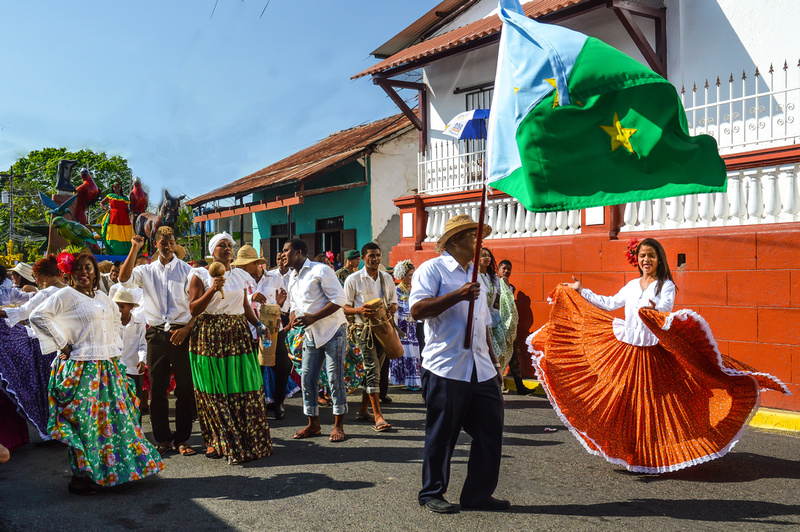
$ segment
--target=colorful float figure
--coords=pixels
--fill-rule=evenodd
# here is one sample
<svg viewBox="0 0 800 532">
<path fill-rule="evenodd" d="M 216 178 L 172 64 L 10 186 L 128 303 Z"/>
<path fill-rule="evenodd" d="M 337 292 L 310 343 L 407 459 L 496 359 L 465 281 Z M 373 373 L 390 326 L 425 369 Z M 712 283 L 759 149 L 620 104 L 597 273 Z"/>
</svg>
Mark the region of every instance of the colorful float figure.
<svg viewBox="0 0 800 532">
<path fill-rule="evenodd" d="M 107 253 L 111 255 L 127 255 L 130 251 L 133 228 L 130 218 L 128 206 L 131 202 L 122 192 L 120 181 L 113 181 L 112 186 L 112 192 L 106 195 L 100 202 L 102 207 L 109 209 L 102 222 L 101 236 Z"/>
</svg>

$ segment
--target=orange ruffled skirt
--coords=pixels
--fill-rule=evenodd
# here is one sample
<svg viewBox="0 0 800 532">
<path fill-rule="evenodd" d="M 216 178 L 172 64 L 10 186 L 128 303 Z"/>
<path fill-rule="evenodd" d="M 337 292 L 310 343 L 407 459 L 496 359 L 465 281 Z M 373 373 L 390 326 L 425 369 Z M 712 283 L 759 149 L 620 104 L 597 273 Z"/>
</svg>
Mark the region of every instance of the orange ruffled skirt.
<svg viewBox="0 0 800 532">
<path fill-rule="evenodd" d="M 660 341 L 655 346 L 635 346 L 619 341 L 612 331 L 613 317 L 589 303 L 576 292 L 565 286 L 558 286 L 550 296 L 553 303 L 549 321 L 528 339 L 538 376 L 554 408 L 564 423 L 589 452 L 632 471 L 652 474 L 674 471 L 723 456 L 735 445 L 760 401 L 759 389 L 768 389 L 790 394 L 787 388 L 776 378 L 720 354 L 707 323 L 696 313 L 686 309 L 668 314 L 642 308 L 638 315 Z"/>
</svg>

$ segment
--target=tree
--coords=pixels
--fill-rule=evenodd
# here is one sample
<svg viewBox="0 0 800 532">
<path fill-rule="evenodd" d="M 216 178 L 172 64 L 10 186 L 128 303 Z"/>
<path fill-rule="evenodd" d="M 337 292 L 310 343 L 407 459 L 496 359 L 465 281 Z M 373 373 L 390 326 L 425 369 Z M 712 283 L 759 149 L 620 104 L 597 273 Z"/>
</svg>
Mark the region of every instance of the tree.
<svg viewBox="0 0 800 532">
<path fill-rule="evenodd" d="M 80 183 L 79 168 L 88 168 L 95 182 L 103 194 L 109 192 L 111 180 L 121 179 L 124 191 L 129 190 L 132 172 L 126 159 L 118 155 L 108 155 L 104 152 L 96 153 L 88 149 L 73 152 L 63 148 L 45 148 L 33 151 L 13 164 L 6 173 L 14 177 L 5 179 L 0 184 L 0 190 L 12 193 L 14 210 L 14 233 L 10 233 L 8 204 L 0 212 L 0 237 L 4 243 L 11 237 L 21 243 L 31 240 L 24 231 L 19 229 L 20 224 L 46 225 L 49 221 L 47 213 L 38 197 L 38 192 L 50 197 L 55 192 L 56 174 L 59 160 L 66 159 L 79 161 L 73 170 L 72 183 L 77 187 Z M 88 211 L 90 223 L 98 223 L 102 210 L 96 205 Z M 34 249 L 39 246 L 26 245 L 25 249 Z"/>
</svg>

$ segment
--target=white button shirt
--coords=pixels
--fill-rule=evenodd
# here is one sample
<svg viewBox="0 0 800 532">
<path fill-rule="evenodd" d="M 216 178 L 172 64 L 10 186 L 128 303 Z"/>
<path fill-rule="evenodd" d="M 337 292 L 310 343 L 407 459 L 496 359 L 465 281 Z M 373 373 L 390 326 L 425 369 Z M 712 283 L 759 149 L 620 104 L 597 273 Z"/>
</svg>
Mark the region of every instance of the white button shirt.
<svg viewBox="0 0 800 532">
<path fill-rule="evenodd" d="M 283 285 L 281 276 L 270 275 L 263 271 L 260 278 L 257 282 L 250 276 L 247 290 L 249 303 L 253 307 L 256 317 L 260 317 L 260 311 L 261 303 L 253 302 L 253 295 L 260 293 L 264 295 L 266 299 L 266 303 L 277 305 L 277 301 L 276 296 L 278 291 L 282 289 Z M 258 338 L 256 328 L 251 324 L 249 324 L 254 340 Z"/>
<path fill-rule="evenodd" d="M 332 268 L 327 265 L 306 259 L 299 272 L 292 270 L 289 281 L 289 294 L 291 308 L 296 317 L 317 312 L 331 302 L 342 307 L 348 303 L 342 287 Z M 317 348 L 324 346 L 334 335 L 338 330 L 340 326 L 347 323 L 343 310 L 339 308 L 332 314 L 314 323 L 306 329 L 306 334 L 310 334 Z"/>
<path fill-rule="evenodd" d="M 51 286 L 41 290 L 33 295 L 27 302 L 20 306 L 15 308 L 9 308 L 5 309 L 7 316 L 7 324 L 11 327 L 23 321 L 27 320 L 31 313 L 49 297 L 62 288 Z"/>
<path fill-rule="evenodd" d="M 291 308 L 290 303 L 290 299 L 288 296 L 288 284 L 289 280 L 292 270 L 288 268 L 286 274 L 281 274 L 279 268 L 275 268 L 266 272 L 266 275 L 272 276 L 276 278 L 280 282 L 281 286 L 287 293 L 287 297 L 284 304 L 281 308 L 281 312 L 285 313 L 289 313 Z"/>
<path fill-rule="evenodd" d="M 126 373 L 130 375 L 138 375 L 137 364 L 146 361 L 147 345 L 145 336 L 146 330 L 146 325 L 143 317 L 132 313 L 131 318 L 127 325 L 123 325 L 121 330 L 122 348 L 121 362 L 126 366 Z"/>
<path fill-rule="evenodd" d="M 474 304 L 472 340 L 471 349 L 465 349 L 464 345 L 469 302 L 464 300 L 452 306 L 437 316 L 425 320 L 424 327 L 426 343 L 422 355 L 422 367 L 440 377 L 469 382 L 475 367 L 479 383 L 497 377 L 497 372 L 490 357 L 487 344 L 486 329 L 491 320 L 486 300 L 486 289 L 481 285 L 480 295 Z M 409 304 L 410 308 L 421 300 L 442 296 L 460 288 L 472 279 L 472 264 L 466 271 L 449 253 L 445 252 L 440 256 L 422 263 L 413 274 Z"/>
<path fill-rule="evenodd" d="M 345 281 L 344 290 L 349 306 L 354 307 L 361 307 L 367 302 L 377 298 L 383 299 L 387 306 L 393 304 L 397 304 L 397 293 L 396 288 L 391 276 L 386 272 L 378 270 L 378 279 L 374 279 L 367 273 L 366 266 L 347 277 Z M 363 323 L 363 318 L 359 315 L 355 315 L 355 319 L 357 323 Z"/>
<path fill-rule="evenodd" d="M 151 326 L 160 326 L 166 324 L 187 324 L 191 319 L 191 314 L 189 308 L 189 274 L 192 270 L 191 266 L 175 257 L 166 265 L 162 264 L 159 258 L 149 264 L 137 266 L 133 270 L 131 276 L 123 285 L 127 289 L 143 288 L 142 306 L 147 324 Z"/>
<path fill-rule="evenodd" d="M 39 340 L 42 353 L 50 353 L 69 345 L 74 347 L 69 359 L 76 360 L 107 360 L 121 355 L 121 316 L 117 306 L 105 293 L 97 290 L 92 298 L 70 287 L 65 287 L 54 294 L 32 312 L 29 321 Z"/>
</svg>

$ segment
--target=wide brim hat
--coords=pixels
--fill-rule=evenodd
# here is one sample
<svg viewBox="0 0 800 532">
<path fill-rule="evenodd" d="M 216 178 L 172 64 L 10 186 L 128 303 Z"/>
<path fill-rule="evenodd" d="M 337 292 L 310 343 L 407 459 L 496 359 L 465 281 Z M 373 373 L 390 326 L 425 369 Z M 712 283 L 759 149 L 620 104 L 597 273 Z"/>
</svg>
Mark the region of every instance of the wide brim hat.
<svg viewBox="0 0 800 532">
<path fill-rule="evenodd" d="M 258 253 L 253 246 L 246 244 L 239 249 L 236 259 L 232 263 L 233 266 L 240 266 L 254 262 L 262 265 L 266 264 L 266 260 L 260 257 Z"/>
<path fill-rule="evenodd" d="M 450 238 L 461 232 L 473 229 L 477 229 L 478 225 L 469 215 L 457 215 L 448 220 L 445 226 L 445 231 L 438 240 L 434 249 L 435 252 L 441 254 L 445 249 L 446 244 Z M 485 223 L 483 227 L 483 238 L 491 234 L 491 227 Z"/>
<path fill-rule="evenodd" d="M 123 289 L 118 289 L 115 293 L 112 301 L 116 303 L 121 303 L 130 304 L 134 306 L 140 306 L 135 300 L 132 293 L 127 290 Z"/>
<path fill-rule="evenodd" d="M 33 274 L 32 265 L 22 262 L 20 262 L 11 270 L 17 273 L 28 281 L 32 282 L 36 282 Z"/>
</svg>

